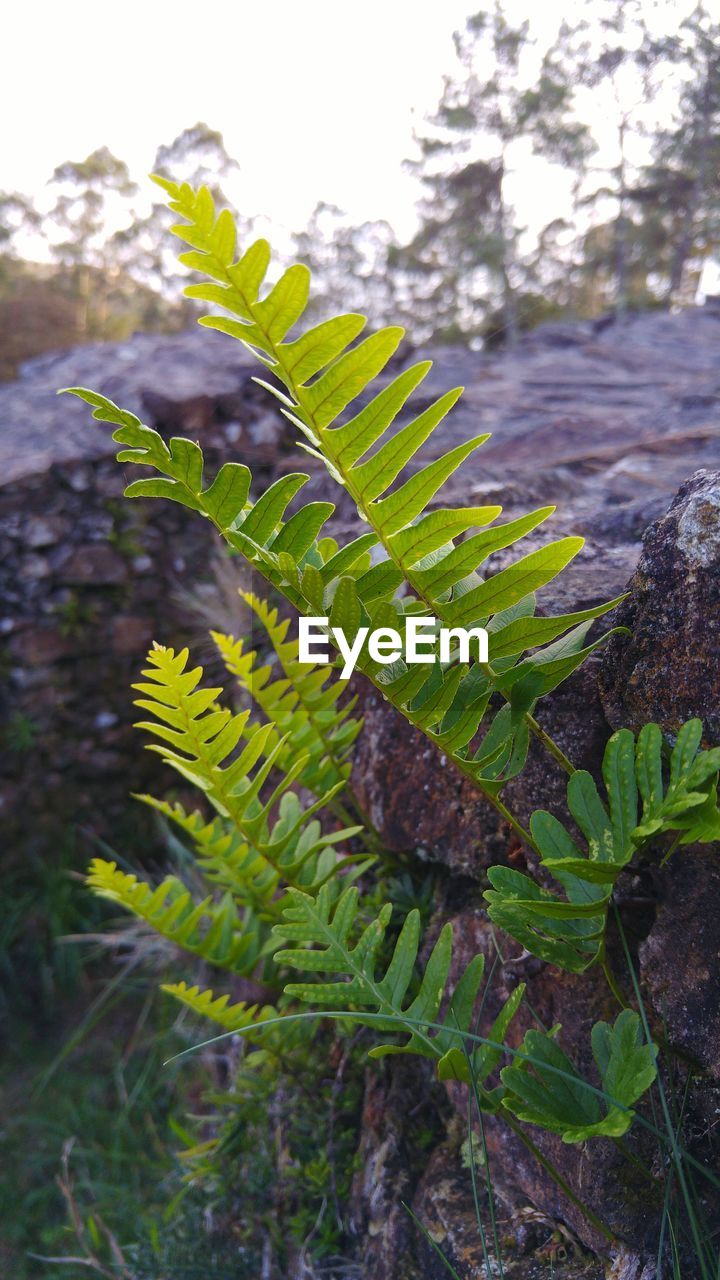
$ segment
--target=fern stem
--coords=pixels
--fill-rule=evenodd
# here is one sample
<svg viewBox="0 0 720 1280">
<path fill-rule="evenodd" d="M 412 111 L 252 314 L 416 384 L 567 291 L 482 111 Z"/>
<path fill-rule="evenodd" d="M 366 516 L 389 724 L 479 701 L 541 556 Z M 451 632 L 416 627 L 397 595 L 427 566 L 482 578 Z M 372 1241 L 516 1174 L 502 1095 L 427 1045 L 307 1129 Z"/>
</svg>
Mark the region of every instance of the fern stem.
<svg viewBox="0 0 720 1280">
<path fill-rule="evenodd" d="M 530 712 L 525 712 L 525 719 L 531 731 L 553 757 L 565 772 L 571 775 L 576 771 L 575 767 L 556 742 L 542 727 Z"/>
<path fill-rule="evenodd" d="M 514 816 L 501 800 L 482 789 L 484 797 L 489 800 L 499 814 L 510 826 L 521 839 L 536 853 L 540 856 L 540 851 L 538 846 L 534 839 L 531 835 Z"/>
<path fill-rule="evenodd" d="M 667 863 L 677 848 L 684 833 L 681 829 L 672 841 L 667 851 L 664 855 L 660 863 L 660 868 L 663 868 Z"/>
<path fill-rule="evenodd" d="M 523 842 L 541 857 L 539 848 L 531 835 L 514 816 L 498 797 L 479 780 L 469 768 L 465 768 L 463 760 L 456 756 L 449 756 L 452 765 L 466 777 L 516 833 Z M 301 594 L 288 585 L 283 585 L 282 590 L 286 597 L 301 614 L 305 612 L 305 602 Z M 208 516 L 222 538 L 227 541 L 227 531 L 212 515 Z M 410 716 L 400 708 L 397 708 L 412 725 L 414 723 Z M 374 683 L 368 673 L 363 673 Z M 272 585 L 278 585 L 270 580 Z"/>
<path fill-rule="evenodd" d="M 391 860 L 388 857 L 388 851 L 383 845 L 378 833 L 369 821 L 361 808 L 355 801 L 354 797 L 348 792 L 355 814 L 355 818 L 340 799 L 336 797 L 329 803 L 328 807 L 335 816 L 347 827 L 356 826 L 358 821 L 363 825 L 363 833 L 359 838 L 363 840 L 369 853 L 386 863 Z"/>
<path fill-rule="evenodd" d="M 605 943 L 603 938 L 602 949 L 599 958 L 602 970 L 608 986 L 614 997 L 624 1010 L 630 1007 L 627 999 L 623 993 L 614 974 L 606 954 Z"/>
</svg>

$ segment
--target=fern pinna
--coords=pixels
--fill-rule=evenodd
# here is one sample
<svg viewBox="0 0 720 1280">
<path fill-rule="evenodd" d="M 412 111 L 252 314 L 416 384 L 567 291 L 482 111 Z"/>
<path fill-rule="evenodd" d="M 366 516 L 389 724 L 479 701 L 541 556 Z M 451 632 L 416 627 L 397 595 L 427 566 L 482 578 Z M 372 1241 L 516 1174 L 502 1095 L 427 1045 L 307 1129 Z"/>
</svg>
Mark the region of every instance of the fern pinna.
<svg viewBox="0 0 720 1280">
<path fill-rule="evenodd" d="M 262 625 L 274 653 L 268 661 L 259 661 L 256 652 L 248 649 L 243 640 L 217 632 L 210 632 L 227 669 L 260 710 L 264 717 L 286 740 L 282 755 L 291 752 L 308 756 L 298 780 L 300 785 L 327 802 L 328 792 L 346 784 L 350 770 L 349 752 L 361 728 L 360 721 L 351 716 L 356 698 L 341 700 L 345 687 L 332 677 L 331 667 L 299 662 L 299 642 L 289 637 L 290 619 L 279 619 L 278 610 L 254 594 L 241 589 L 239 595 Z"/>
<path fill-rule="evenodd" d="M 275 964 L 298 968 L 305 974 L 323 974 L 322 980 L 288 983 L 285 994 L 321 1007 L 342 1008 L 356 1022 L 368 1024 L 373 1031 L 402 1035 L 402 1041 L 381 1042 L 369 1050 L 371 1058 L 407 1052 L 436 1061 L 439 1078 L 474 1082 L 487 1110 L 496 1110 L 504 1091 L 498 1086 L 490 1092 L 483 1086 L 501 1062 L 503 1042 L 523 997 L 524 984 L 518 985 L 501 1010 L 487 1038 L 490 1043 L 469 1051 L 464 1041 L 471 1029 L 484 974 L 484 956 L 473 957 L 451 992 L 445 995 L 452 961 L 453 931 L 449 922 L 442 929 L 422 971 L 417 973 L 418 953 L 421 941 L 420 913 L 416 908 L 408 912 L 388 960 L 379 957 L 393 908 L 387 903 L 368 924 L 360 918 L 357 887 L 349 886 L 338 899 L 326 885 L 316 896 L 292 889 L 285 898 L 282 921 L 274 926 L 273 935 L 281 949 L 275 951 Z"/>
<path fill-rule="evenodd" d="M 608 802 L 606 809 L 593 778 L 585 771 L 575 771 L 568 782 L 568 809 L 587 844 L 585 853 L 560 821 L 545 811 L 534 812 L 530 827 L 544 867 L 564 890 L 565 898 L 537 885 L 532 879 L 512 868 L 497 866 L 488 871 L 492 888 L 486 892 L 490 918 L 535 956 L 576 973 L 603 959 L 606 920 L 615 881 L 641 847 L 666 832 L 677 832 L 675 844 L 707 843 L 720 839 L 720 813 L 717 802 L 720 748 L 701 751 L 702 724 L 695 718 L 681 727 L 666 764 L 663 758 L 663 737 L 657 724 L 646 725 L 635 740 L 630 730 L 622 729 L 610 738 L 604 755 L 603 775 Z"/>
<path fill-rule="evenodd" d="M 435 616 L 445 626 L 486 626 L 490 636 L 489 663 L 406 666 L 401 660 L 388 668 L 364 653 L 359 666 L 391 702 L 466 774 L 514 826 L 519 826 L 497 796 L 504 783 L 524 766 L 530 732 L 536 732 L 566 767 L 569 763 L 534 721 L 534 704 L 578 667 L 601 640 L 585 643 L 589 626 L 617 602 L 556 617 L 536 617 L 534 593 L 549 584 L 579 552 L 584 540 L 573 536 L 552 541 L 484 580 L 477 571 L 494 551 L 511 546 L 542 524 L 554 510 L 548 507 L 498 526 L 499 506 L 427 509 L 446 480 L 488 437 L 484 434 L 456 447 L 403 480 L 400 476 L 458 399 L 461 389 L 449 392 L 397 430 L 390 429 L 430 369 L 428 360 L 413 365 L 376 390 L 372 386 L 398 348 L 403 331 L 390 327 L 357 342 L 366 320 L 353 314 L 336 317 L 293 337 L 309 298 L 309 272 L 301 263 L 290 267 L 264 296 L 260 296 L 270 259 L 269 245 L 260 239 L 236 260 L 234 222 L 226 210 L 216 215 L 211 193 L 160 179 L 173 210 L 186 220 L 173 230 L 192 247 L 180 260 L 212 281 L 188 287 L 188 295 L 220 306 L 234 318 L 207 316 L 203 322 L 245 342 L 284 389 L 270 386 L 309 452 L 323 461 L 333 479 L 350 493 L 368 530 L 343 548 L 321 533 L 334 508 L 329 502 L 311 502 L 286 518 L 289 505 L 308 479 L 302 472 L 283 476 L 253 503 L 250 471 L 240 463 L 226 463 L 210 485 L 204 486 L 202 452 L 196 443 L 177 438 L 169 442 L 100 395 L 78 388 L 72 389 L 94 407 L 94 417 L 115 424 L 120 460 L 153 467 L 160 475 L 130 484 L 127 495 L 172 498 L 204 514 L 235 549 L 301 612 L 326 617 L 352 641 L 361 626 L 403 628 L 409 615 Z"/>
</svg>

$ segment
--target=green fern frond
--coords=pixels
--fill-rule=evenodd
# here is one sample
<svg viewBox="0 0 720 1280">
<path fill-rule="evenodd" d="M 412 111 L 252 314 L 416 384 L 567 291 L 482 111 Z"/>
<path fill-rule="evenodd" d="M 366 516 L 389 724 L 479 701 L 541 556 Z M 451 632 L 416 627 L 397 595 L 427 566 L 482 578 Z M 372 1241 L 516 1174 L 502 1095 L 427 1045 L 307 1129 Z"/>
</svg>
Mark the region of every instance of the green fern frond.
<svg viewBox="0 0 720 1280">
<path fill-rule="evenodd" d="M 248 1005 L 245 1001 L 229 1005 L 230 997 L 226 994 L 216 997 L 212 990 L 201 990 L 197 985 L 189 986 L 183 981 L 178 983 L 162 984 L 161 989 L 171 995 L 196 1014 L 209 1019 L 223 1028 L 227 1032 L 247 1032 L 250 1028 L 261 1027 L 262 1023 L 277 1016 L 277 1011 L 271 1006 Z"/>
<path fill-rule="evenodd" d="M 280 876 L 276 869 L 255 849 L 246 842 L 232 822 L 217 816 L 208 822 L 198 809 L 190 813 L 180 803 L 162 800 L 148 794 L 136 794 L 136 798 L 180 828 L 191 841 L 195 858 L 204 878 L 214 887 L 230 893 L 239 905 L 250 907 L 259 918 L 266 920 L 276 918 L 281 910 L 277 895 Z"/>
<path fill-rule="evenodd" d="M 249 875 L 259 875 L 267 891 L 270 881 L 262 877 L 262 867 L 253 860 L 258 854 L 279 881 L 306 888 L 318 887 L 325 879 L 358 860 L 351 856 L 338 863 L 333 847 L 357 833 L 358 827 L 323 834 L 318 822 L 309 822 L 314 812 L 332 799 L 336 787 L 304 809 L 291 786 L 304 769 L 308 756 L 299 755 L 275 783 L 273 774 L 283 743 L 275 734 L 275 746 L 268 747 L 272 725 L 258 725 L 240 750 L 250 711 L 237 714 L 216 705 L 221 689 L 201 687 L 202 668 L 188 669 L 188 650 L 178 652 L 156 645 L 148 655 L 149 666 L 143 673 L 147 680 L 132 686 L 143 695 L 135 703 L 155 718 L 138 724 L 157 740 L 150 745 L 181 775 L 200 789 L 223 819 L 228 819 L 247 846 Z M 214 840 L 218 833 L 215 829 L 207 838 Z"/>
<path fill-rule="evenodd" d="M 720 812 L 717 801 L 720 748 L 700 752 L 702 729 L 700 720 L 691 720 L 681 728 L 667 765 L 664 769 L 662 733 L 656 724 L 646 725 L 636 740 L 628 729 L 619 730 L 608 742 L 603 761 L 603 775 L 608 804 L 607 809 L 590 774 L 577 770 L 569 780 L 567 791 L 568 808 L 587 844 L 584 851 L 557 818 L 542 810 L 534 813 L 529 825 L 544 868 L 563 887 L 565 898 L 536 885 L 529 877 L 509 867 L 492 867 L 488 873 L 492 888 L 485 892 L 490 918 L 537 957 L 574 972 L 581 972 L 602 957 L 607 914 L 615 881 L 644 842 L 664 832 L 678 831 L 677 844 L 705 843 L 720 839 Z M 642 799 L 642 819 L 638 825 L 638 805 Z"/>
<path fill-rule="evenodd" d="M 260 291 L 270 259 L 269 245 L 261 240 L 235 263 L 235 238 L 229 231 L 233 221 L 226 210 L 216 217 L 210 193 L 158 179 L 168 196 L 171 209 L 186 220 L 172 230 L 193 247 L 180 261 L 212 278 L 212 285 L 190 285 L 188 295 L 220 306 L 238 319 L 209 316 L 201 322 L 234 336 L 254 348 L 288 394 L 276 392 L 286 415 L 307 440 L 310 451 L 323 460 L 334 479 L 346 488 L 389 558 L 369 572 L 370 581 L 387 599 L 405 579 L 429 610 L 448 625 L 479 624 L 549 583 L 581 548 L 583 539 L 564 539 L 533 552 L 485 583 L 477 577 L 477 569 L 491 553 L 515 543 L 547 518 L 554 508 L 546 508 L 455 545 L 455 535 L 494 519 L 500 508 L 476 509 L 471 522 L 449 532 L 431 515 L 436 536 L 430 538 L 421 516 L 445 480 L 488 438 L 485 434 L 456 447 L 393 488 L 404 471 L 459 398 L 462 387 L 447 393 L 380 444 L 432 365 L 423 361 L 398 375 L 348 421 L 337 420 L 369 388 L 393 356 L 404 333 L 396 327 L 388 327 L 353 345 L 364 327 L 364 318 L 354 315 L 335 317 L 297 337 L 289 336 L 302 317 L 308 297 L 309 275 L 304 267 L 291 267 L 263 300 Z M 534 698 L 519 713 L 526 718 Z M 547 671 L 539 690 L 546 692 Z"/>
<path fill-rule="evenodd" d="M 331 667 L 299 662 L 299 642 L 288 638 L 289 620 L 279 620 L 277 611 L 256 595 L 240 590 L 241 597 L 261 623 L 277 656 L 281 674 L 273 680 L 275 669 L 269 664 L 259 665 L 255 651 L 246 652 L 243 642 L 217 632 L 211 633 L 227 668 L 262 711 L 265 719 L 274 725 L 279 735 L 287 739 L 284 752 L 307 755 L 307 761 L 299 778 L 300 784 L 317 796 L 325 796 L 330 789 L 346 782 L 350 771 L 349 752 L 361 728 L 361 722 L 352 718 L 351 713 L 356 700 L 352 699 L 338 706 L 345 687 L 331 676 Z"/>
<path fill-rule="evenodd" d="M 604 1111 L 602 1098 L 592 1091 L 552 1035 L 528 1031 L 520 1050 L 526 1057 L 502 1069 L 500 1074 L 505 1091 L 501 1105 L 521 1120 L 560 1134 L 564 1143 L 581 1143 L 592 1137 L 620 1137 L 630 1128 L 634 1115 L 632 1106 L 648 1089 L 656 1077 L 656 1047 L 643 1042 L 641 1022 L 637 1013 L 626 1009 L 621 1012 L 613 1026 L 598 1021 L 592 1028 L 592 1050 L 607 1100 Z"/>
<path fill-rule="evenodd" d="M 249 912 L 240 918 L 231 894 L 225 894 L 218 903 L 209 897 L 196 904 L 187 888 L 176 876 L 169 876 L 156 888 L 134 876 L 118 869 L 116 863 L 94 858 L 86 881 L 96 894 L 116 902 L 151 926 L 155 931 L 175 944 L 216 966 L 242 974 L 251 973 L 258 960 L 264 939 L 263 930 Z"/>
<path fill-rule="evenodd" d="M 284 905 L 283 921 L 272 930 L 277 939 L 295 944 L 275 952 L 275 963 L 311 973 L 334 976 L 332 981 L 290 983 L 285 994 L 313 1004 L 352 1010 L 351 1017 L 382 1032 L 406 1032 L 407 1038 L 402 1044 L 382 1043 L 370 1051 L 373 1058 L 396 1053 L 413 1053 L 436 1060 L 442 1078 L 468 1079 L 471 1070 L 479 1087 L 499 1063 L 499 1053 L 484 1048 L 468 1056 L 462 1052 L 462 1034 L 470 1030 L 475 1005 L 484 974 L 484 956 L 478 955 L 468 965 L 448 1001 L 440 1029 L 429 1027 L 437 1021 L 444 1001 L 452 957 L 452 925 L 445 924 L 413 991 L 421 934 L 419 910 L 408 913 L 383 974 L 377 974 L 378 956 L 393 908 L 387 903 L 370 923 L 363 926 L 359 920 L 357 888 L 350 887 L 335 901 L 326 885 L 315 897 L 290 889 Z M 524 987 L 520 984 L 493 1028 L 503 1038 L 521 1001 Z M 489 1107 L 497 1106 L 498 1098 L 488 1092 L 484 1100 Z M 371 1019 L 363 1018 L 363 1011 L 373 1015 Z"/>
<path fill-rule="evenodd" d="M 127 495 L 172 497 L 205 514 L 232 545 L 302 612 L 328 617 L 346 628 L 392 626 L 403 634 L 408 615 L 432 615 L 448 626 L 486 626 L 490 635 L 490 662 L 461 669 L 458 664 L 386 668 L 363 655 L 359 665 L 403 715 L 429 735 L 512 821 L 496 798 L 502 786 L 524 766 L 530 732 L 540 732 L 532 714 L 538 700 L 565 679 L 601 641 L 585 644 L 588 626 L 617 602 L 562 617 L 535 619 L 534 592 L 550 584 L 581 549 L 581 538 L 565 538 L 548 543 L 483 581 L 477 571 L 492 553 L 517 543 L 550 517 L 549 507 L 489 529 L 501 510 L 494 506 L 427 511 L 443 483 L 488 437 L 479 435 L 417 470 L 417 452 L 458 400 L 460 388 L 448 393 L 398 429 L 393 425 L 431 368 L 427 360 L 408 368 L 377 390 L 372 386 L 397 349 L 403 331 L 390 327 L 357 342 L 366 321 L 359 315 L 340 316 L 297 334 L 308 298 L 309 274 L 303 265 L 291 266 L 264 296 L 260 295 L 270 259 L 269 245 L 260 240 L 236 260 L 233 222 L 227 210 L 216 216 L 211 193 L 160 179 L 172 209 L 186 220 L 173 230 L 192 247 L 180 260 L 211 278 L 211 284 L 190 285 L 188 294 L 224 308 L 235 318 L 205 317 L 205 323 L 239 338 L 256 354 L 285 389 L 270 388 L 304 438 L 307 450 L 321 458 L 335 480 L 349 491 L 370 531 L 343 549 L 321 534 L 332 504 L 311 503 L 287 517 L 288 506 L 308 478 L 300 473 L 282 477 L 253 504 L 249 500 L 250 474 L 238 464 L 225 464 L 212 484 L 204 487 L 202 453 L 194 443 L 162 438 L 96 393 L 75 389 L 94 409 L 94 417 L 115 423 L 120 459 L 153 466 L 161 476 L 131 484 Z M 507 701 L 477 744 L 479 725 L 494 704 L 494 694 Z M 368 552 L 379 544 L 385 558 L 369 564 Z M 455 541 L 474 528 L 481 530 L 463 542 Z"/>
</svg>

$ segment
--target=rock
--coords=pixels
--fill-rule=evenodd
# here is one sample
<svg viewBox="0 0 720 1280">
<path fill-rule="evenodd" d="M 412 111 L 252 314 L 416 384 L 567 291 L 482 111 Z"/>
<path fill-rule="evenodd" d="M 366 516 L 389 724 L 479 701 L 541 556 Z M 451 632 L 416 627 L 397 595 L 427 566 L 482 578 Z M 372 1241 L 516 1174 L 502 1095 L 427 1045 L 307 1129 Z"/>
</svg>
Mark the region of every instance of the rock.
<svg viewBox="0 0 720 1280">
<path fill-rule="evenodd" d="M 458 1144 L 462 1131 L 459 1126 L 456 1139 L 439 1147 L 433 1152 L 413 1201 L 413 1211 L 432 1241 L 419 1234 L 418 1249 L 423 1265 L 423 1280 L 447 1280 L 449 1269 L 438 1253 L 439 1248 L 460 1280 L 473 1280 L 486 1274 L 486 1248 L 494 1274 L 499 1271 L 497 1256 L 499 1252 L 503 1273 L 509 1280 L 535 1280 L 546 1273 L 563 1280 L 602 1280 L 604 1269 L 581 1245 L 570 1231 L 526 1203 L 505 1200 L 494 1187 L 495 1212 L 498 1223 L 498 1252 L 494 1247 L 487 1191 L 482 1166 L 477 1170 L 480 1215 L 485 1241 L 484 1249 L 473 1200 L 471 1177 L 461 1160 Z"/>
<path fill-rule="evenodd" d="M 60 628 L 53 626 L 41 626 L 34 628 L 26 629 L 10 642 L 10 651 L 29 668 L 34 668 L 42 673 L 42 669 L 51 664 L 75 656 L 77 649 L 76 641 L 70 636 L 62 632 Z"/>
<path fill-rule="evenodd" d="M 613 727 L 625 725 L 637 731 L 645 722 L 656 720 L 671 736 L 685 720 L 698 715 L 703 721 L 709 742 L 720 743 L 720 472 L 699 471 L 683 485 L 666 515 L 648 529 L 644 539 L 642 556 L 630 585 L 630 598 L 617 612 L 617 621 L 629 627 L 632 635 L 612 640 L 600 670 L 599 686 L 605 714 Z"/>
<path fill-rule="evenodd" d="M 521 981 L 526 982 L 526 997 L 514 1020 L 508 1044 L 518 1047 L 526 1031 L 540 1025 L 546 1028 L 561 1025 L 560 1043 L 586 1078 L 598 1084 L 590 1043 L 592 1025 L 600 1019 L 613 1022 L 619 1011 L 598 966 L 580 975 L 562 972 L 525 954 L 518 944 L 489 922 L 482 905 L 463 911 L 452 919 L 455 942 L 450 987 L 456 981 L 474 955 L 481 953 L 486 956 L 487 990 L 478 1034 L 487 1034 L 501 1007 Z M 637 1251 L 651 1251 L 658 1234 L 662 1203 L 635 1166 L 623 1158 L 613 1142 L 601 1138 L 584 1145 L 565 1145 L 560 1137 L 530 1126 L 525 1132 L 571 1188 L 608 1228 Z M 485 1128 L 491 1174 L 499 1195 L 509 1204 L 530 1204 L 548 1219 L 569 1229 L 580 1243 L 603 1256 L 610 1255 L 608 1239 L 585 1216 L 501 1117 L 488 1117 Z M 638 1126 L 625 1140 L 647 1164 L 652 1163 L 654 1144 Z M 467 1092 L 465 1086 L 450 1083 L 447 1089 L 461 1121 L 467 1121 Z M 612 951 L 612 961 L 621 981 L 630 986 L 619 955 Z"/>
<path fill-rule="evenodd" d="M 127 566 L 121 556 L 109 546 L 94 544 L 90 544 L 73 548 L 57 565 L 58 580 L 63 583 L 80 586 L 101 586 L 116 585 L 123 582 L 128 576 Z"/>
<path fill-rule="evenodd" d="M 58 387 L 91 386 L 150 422 L 180 433 L 198 434 L 217 420 L 219 402 L 232 398 L 253 402 L 253 394 L 245 391 L 252 375 L 258 371 L 240 345 L 227 338 L 196 326 L 184 333 L 171 335 L 138 334 L 121 343 L 96 343 L 25 362 L 18 381 L 0 386 L 0 485 L 15 483 L 22 478 L 43 473 L 51 466 L 86 463 L 114 454 L 116 447 L 107 428 L 88 423 L 88 409 L 70 396 L 57 397 Z M 66 481 L 78 492 L 86 492 L 91 483 L 91 472 L 86 468 L 71 467 Z"/>
<path fill-rule="evenodd" d="M 126 614 L 118 614 L 113 620 L 111 626 L 110 641 L 113 652 L 117 654 L 134 656 L 137 661 L 141 660 L 152 641 L 152 627 L 151 622 L 148 618 Z"/>
<path fill-rule="evenodd" d="M 23 535 L 24 543 L 33 550 L 61 543 L 71 530 L 70 522 L 62 516 L 51 516 L 36 515 L 27 520 Z"/>
<path fill-rule="evenodd" d="M 22 562 L 22 572 L 26 581 L 31 582 L 40 581 L 49 577 L 52 571 L 50 563 L 46 556 L 34 555 L 27 555 Z"/>
<path fill-rule="evenodd" d="M 412 730 L 400 715 L 374 690 L 364 686 L 360 709 L 365 723 L 354 755 L 352 781 L 355 793 L 388 847 L 397 852 L 409 849 L 424 851 L 458 874 L 475 874 L 493 858 L 493 844 L 488 835 L 488 825 L 492 820 L 492 812 L 468 781 L 462 778 L 419 732 Z M 504 847 L 504 835 L 499 846 Z"/>
<path fill-rule="evenodd" d="M 414 1250 L 415 1228 L 401 1201 L 411 1202 L 418 1178 L 422 1152 L 418 1144 L 418 1134 L 440 1136 L 439 1119 L 442 1112 L 442 1090 L 432 1083 L 430 1073 L 407 1057 L 386 1058 L 382 1065 L 367 1069 L 361 1126 L 361 1146 L 358 1154 L 360 1168 L 354 1179 L 352 1198 L 353 1227 L 363 1240 L 361 1251 L 364 1273 L 376 1280 L 424 1280 L 425 1273 L 417 1269 Z"/>
<path fill-rule="evenodd" d="M 672 1047 L 697 1064 L 720 1085 L 720 1003 L 718 999 L 718 961 L 720 957 L 720 918 L 717 907 L 720 896 L 720 848 L 712 846 L 700 848 L 686 847 L 676 852 L 663 875 L 664 897 L 651 930 L 640 948 L 640 974 L 656 1015 L 664 1023 Z"/>
</svg>

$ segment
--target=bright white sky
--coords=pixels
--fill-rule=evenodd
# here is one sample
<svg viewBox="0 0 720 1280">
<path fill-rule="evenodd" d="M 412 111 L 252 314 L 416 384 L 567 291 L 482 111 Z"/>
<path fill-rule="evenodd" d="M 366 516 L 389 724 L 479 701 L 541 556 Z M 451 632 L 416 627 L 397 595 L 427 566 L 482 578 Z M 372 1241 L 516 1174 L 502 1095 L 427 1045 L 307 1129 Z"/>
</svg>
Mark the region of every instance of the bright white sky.
<svg viewBox="0 0 720 1280">
<path fill-rule="evenodd" d="M 358 220 L 385 217 L 401 235 L 412 231 L 416 184 L 402 169 L 402 160 L 412 153 L 412 128 L 437 104 L 443 73 L 454 70 L 452 34 L 483 0 L 261 0 L 129 0 L 118 7 L 91 0 L 40 0 L 13 5 L 5 20 L 11 31 L 0 86 L 0 109 L 5 125 L 0 187 L 39 195 L 57 162 L 82 158 L 103 144 L 127 162 L 135 179 L 150 171 L 157 144 L 171 141 L 183 128 L 202 120 L 223 133 L 228 151 L 241 162 L 239 187 L 227 193 L 243 214 L 267 214 L 273 223 L 300 230 L 318 199 L 334 202 Z M 537 161 L 524 168 L 516 197 L 521 220 L 538 223 L 557 213 L 558 184 L 541 177 Z M 507 0 L 509 17 L 529 17 L 542 45 L 550 41 L 562 17 L 578 18 L 581 4 L 568 16 L 568 0 Z M 198 30 L 197 13 L 204 15 L 214 34 Z M 681 18 L 686 0 L 670 0 Z"/>
</svg>

